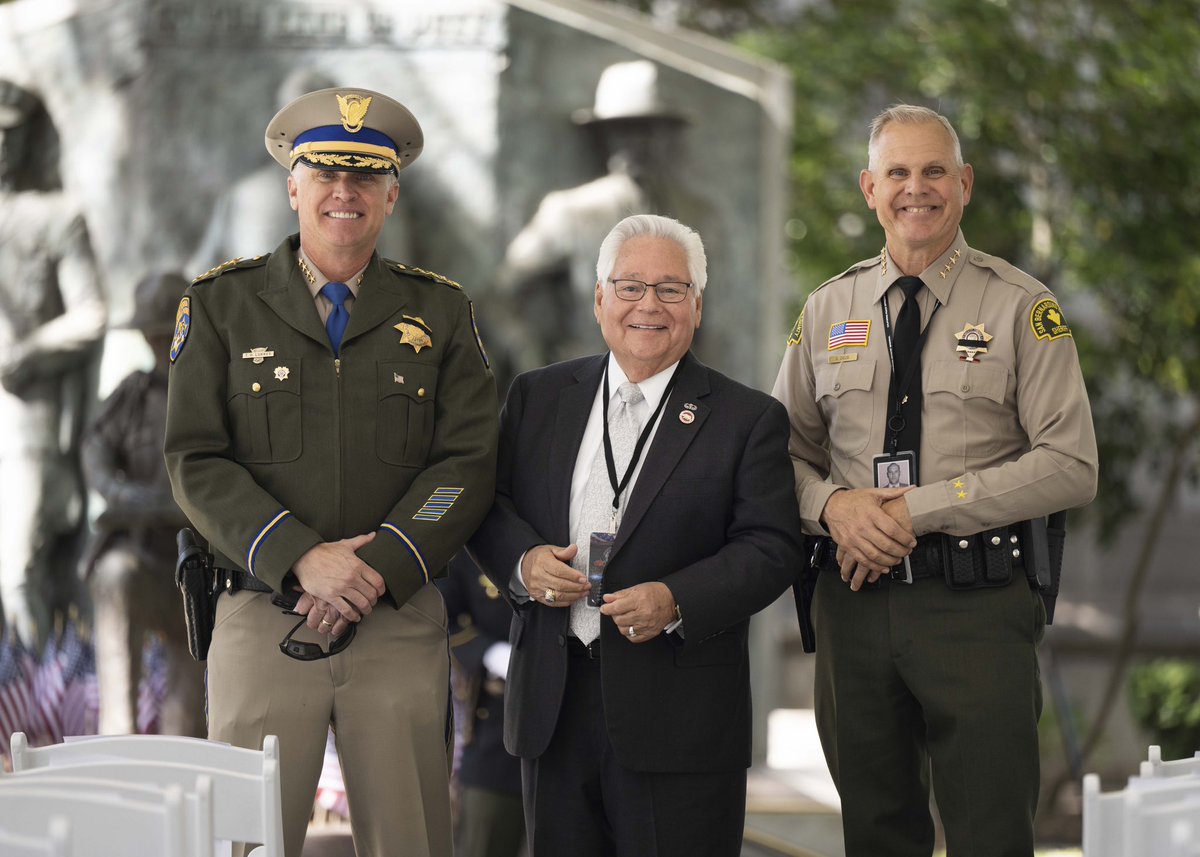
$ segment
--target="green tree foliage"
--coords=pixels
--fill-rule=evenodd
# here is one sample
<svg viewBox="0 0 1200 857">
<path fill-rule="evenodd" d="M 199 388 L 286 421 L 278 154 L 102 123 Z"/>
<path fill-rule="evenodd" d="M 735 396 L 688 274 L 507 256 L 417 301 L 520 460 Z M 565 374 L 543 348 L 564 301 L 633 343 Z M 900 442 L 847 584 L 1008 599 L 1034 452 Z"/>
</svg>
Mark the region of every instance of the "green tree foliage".
<svg viewBox="0 0 1200 857">
<path fill-rule="evenodd" d="M 1197 478 L 1194 448 L 1200 399 L 1200 180 L 1195 149 L 1200 137 L 1200 0 L 1178 0 L 1169 4 L 1131 4 L 1123 0 L 1076 0 L 1064 4 L 1023 0 L 627 0 L 625 4 L 733 37 L 736 43 L 789 66 L 795 78 L 792 214 L 788 226 L 790 264 L 805 293 L 852 262 L 878 253 L 884 237 L 858 190 L 857 175 L 866 162 L 866 126 L 879 110 L 898 101 L 924 104 L 948 115 L 960 133 L 965 157 L 975 168 L 976 186 L 962 226 L 973 246 L 1009 259 L 1047 283 L 1067 306 L 1088 377 L 1101 448 L 1102 488 L 1094 508 L 1102 538 L 1112 538 L 1141 504 L 1131 482 L 1135 470 L 1148 467 L 1159 485 Z"/>
</svg>

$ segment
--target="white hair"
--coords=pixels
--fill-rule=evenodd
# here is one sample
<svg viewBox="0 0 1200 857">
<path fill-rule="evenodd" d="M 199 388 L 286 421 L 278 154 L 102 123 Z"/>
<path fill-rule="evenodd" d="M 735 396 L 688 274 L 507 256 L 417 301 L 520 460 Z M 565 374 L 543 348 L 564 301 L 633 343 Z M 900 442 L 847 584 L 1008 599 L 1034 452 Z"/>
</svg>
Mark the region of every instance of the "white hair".
<svg viewBox="0 0 1200 857">
<path fill-rule="evenodd" d="M 687 258 L 689 279 L 698 296 L 703 294 L 707 279 L 707 260 L 701 237 L 695 230 L 671 218 L 646 213 L 627 217 L 614 226 L 600 246 L 596 270 L 598 283 L 604 284 L 611 277 L 620 251 L 625 242 L 632 238 L 644 236 L 669 239 L 678 244 L 684 251 Z"/>
</svg>

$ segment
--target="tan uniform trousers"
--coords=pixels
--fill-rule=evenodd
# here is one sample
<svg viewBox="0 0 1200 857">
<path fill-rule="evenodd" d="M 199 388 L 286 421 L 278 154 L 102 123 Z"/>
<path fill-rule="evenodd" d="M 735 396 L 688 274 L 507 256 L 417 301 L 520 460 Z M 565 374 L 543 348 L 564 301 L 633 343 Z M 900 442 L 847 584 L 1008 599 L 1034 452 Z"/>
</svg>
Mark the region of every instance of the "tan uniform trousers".
<svg viewBox="0 0 1200 857">
<path fill-rule="evenodd" d="M 328 726 L 333 723 L 350 809 L 354 844 L 359 857 L 451 857 L 451 841 L 447 750 L 449 659 L 445 607 L 437 588 L 430 583 L 419 590 L 398 612 L 382 603 L 360 623 L 356 637 L 340 655 L 307 663 L 285 656 L 277 645 L 299 617 L 284 614 L 267 593 L 243 591 L 220 596 L 208 664 L 209 738 L 257 750 L 268 733 L 279 736 L 284 834 L 287 857 L 300 857 L 320 773 Z M 317 640 L 320 636 L 303 627 L 296 639 Z"/>
</svg>

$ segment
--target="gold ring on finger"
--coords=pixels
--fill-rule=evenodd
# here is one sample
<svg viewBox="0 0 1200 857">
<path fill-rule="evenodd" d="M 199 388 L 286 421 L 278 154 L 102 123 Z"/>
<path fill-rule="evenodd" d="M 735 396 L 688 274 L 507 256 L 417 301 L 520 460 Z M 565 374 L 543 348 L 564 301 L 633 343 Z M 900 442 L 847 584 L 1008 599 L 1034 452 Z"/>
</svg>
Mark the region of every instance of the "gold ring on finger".
<svg viewBox="0 0 1200 857">
<path fill-rule="evenodd" d="M 549 604 L 555 603 L 557 597 L 556 592 L 552 589 L 546 588 L 544 595 L 544 600 Z"/>
</svg>

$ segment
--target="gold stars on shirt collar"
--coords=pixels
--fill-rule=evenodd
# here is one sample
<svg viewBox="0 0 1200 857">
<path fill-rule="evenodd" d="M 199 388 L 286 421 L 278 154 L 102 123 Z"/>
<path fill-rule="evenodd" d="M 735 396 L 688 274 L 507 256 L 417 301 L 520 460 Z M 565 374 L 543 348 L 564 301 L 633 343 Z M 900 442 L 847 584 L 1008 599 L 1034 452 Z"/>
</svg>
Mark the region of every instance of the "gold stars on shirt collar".
<svg viewBox="0 0 1200 857">
<path fill-rule="evenodd" d="M 316 278 L 302 255 L 298 255 L 297 258 L 299 267 L 307 280 L 310 286 L 316 286 Z M 358 276 L 353 286 L 356 288 L 362 283 L 365 275 L 365 271 Z"/>
<path fill-rule="evenodd" d="M 942 279 L 946 279 L 947 275 L 956 264 L 962 252 L 956 248 L 954 252 L 939 274 Z"/>
<path fill-rule="evenodd" d="M 944 280 L 955 265 L 961 256 L 961 250 L 956 248 L 954 252 L 938 275 Z M 886 245 L 881 250 L 880 256 L 881 264 L 881 277 L 886 278 L 888 270 L 887 250 Z"/>
</svg>

